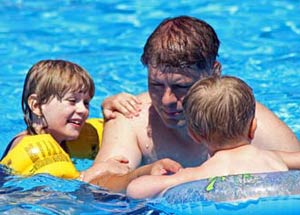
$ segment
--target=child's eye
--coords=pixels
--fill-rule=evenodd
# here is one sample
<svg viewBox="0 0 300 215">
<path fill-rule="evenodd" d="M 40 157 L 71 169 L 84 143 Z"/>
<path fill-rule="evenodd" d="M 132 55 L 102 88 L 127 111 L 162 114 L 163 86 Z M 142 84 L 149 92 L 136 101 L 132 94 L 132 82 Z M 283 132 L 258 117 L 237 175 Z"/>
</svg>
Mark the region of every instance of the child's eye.
<svg viewBox="0 0 300 215">
<path fill-rule="evenodd" d="M 89 108 L 89 103 L 90 105 L 89 101 L 84 101 L 84 104 L 86 108 Z"/>
<path fill-rule="evenodd" d="M 76 103 L 76 99 L 74 98 L 67 98 L 66 100 L 71 103 L 74 104 Z"/>
</svg>

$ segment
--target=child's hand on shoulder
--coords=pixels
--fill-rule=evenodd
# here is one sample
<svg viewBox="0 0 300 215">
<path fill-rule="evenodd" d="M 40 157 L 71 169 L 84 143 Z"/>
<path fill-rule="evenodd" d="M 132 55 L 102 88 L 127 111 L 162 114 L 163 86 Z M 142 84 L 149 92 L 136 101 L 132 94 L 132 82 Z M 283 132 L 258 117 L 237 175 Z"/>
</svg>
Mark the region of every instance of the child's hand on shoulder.
<svg viewBox="0 0 300 215">
<path fill-rule="evenodd" d="M 113 119 L 116 117 L 115 113 L 113 112 L 118 112 L 122 113 L 125 117 L 130 118 L 134 117 L 139 115 L 141 102 L 136 96 L 126 93 L 122 93 L 109 97 L 104 100 L 101 107 L 102 107 L 102 111 L 103 115 L 106 120 Z"/>
</svg>

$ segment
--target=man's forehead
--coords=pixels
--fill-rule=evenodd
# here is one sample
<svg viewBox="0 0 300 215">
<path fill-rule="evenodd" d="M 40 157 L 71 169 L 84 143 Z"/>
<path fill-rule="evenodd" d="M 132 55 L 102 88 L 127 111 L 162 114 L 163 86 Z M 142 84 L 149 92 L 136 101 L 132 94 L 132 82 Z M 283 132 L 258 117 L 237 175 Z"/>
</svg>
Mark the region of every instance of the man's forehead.
<svg viewBox="0 0 300 215">
<path fill-rule="evenodd" d="M 168 76 L 172 75 L 177 76 L 182 76 L 189 77 L 193 78 L 200 77 L 203 72 L 204 71 L 199 70 L 196 66 L 180 67 L 155 67 L 149 66 L 148 71 L 149 78 L 150 77 L 157 77 L 164 76 L 168 75 Z"/>
</svg>

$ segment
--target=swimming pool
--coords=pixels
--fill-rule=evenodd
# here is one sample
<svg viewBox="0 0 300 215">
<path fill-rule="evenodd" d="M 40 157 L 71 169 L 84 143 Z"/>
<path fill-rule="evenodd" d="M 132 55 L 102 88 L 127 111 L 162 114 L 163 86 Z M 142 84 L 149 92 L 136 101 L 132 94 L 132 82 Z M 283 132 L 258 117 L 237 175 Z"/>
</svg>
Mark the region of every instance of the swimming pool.
<svg viewBox="0 0 300 215">
<path fill-rule="evenodd" d="M 291 0 L 257 1 L 248 0 L 237 2 L 232 0 L 224 1 L 211 0 L 198 2 L 180 1 L 173 2 L 165 1 L 149 1 L 101 0 L 55 0 L 51 1 L 17 0 L 2 0 L 0 6 L 0 88 L 0 119 L 1 123 L 0 134 L 0 152 L 2 153 L 10 139 L 24 128 L 20 102 L 23 82 L 26 73 L 32 64 L 41 59 L 50 58 L 60 58 L 74 61 L 88 70 L 95 80 L 96 86 L 96 95 L 91 104 L 91 117 L 101 116 L 99 103 L 107 96 L 123 91 L 137 94 L 147 89 L 146 69 L 142 66 L 139 60 L 145 40 L 161 20 L 167 17 L 185 14 L 204 19 L 214 27 L 221 41 L 219 61 L 223 64 L 223 73 L 239 76 L 250 84 L 253 88 L 257 99 L 277 114 L 299 137 L 300 125 L 300 72 L 300 45 L 299 2 Z M 9 179 L 2 176 L 1 183 L 8 181 L 1 189 L 1 198 L 0 211 L 10 213 L 16 211 L 24 213 L 65 214 L 73 213 L 69 207 L 92 214 L 96 211 L 121 212 L 126 207 L 126 212 L 139 213 L 151 212 L 144 202 L 134 202 L 121 195 L 111 196 L 103 194 L 95 188 L 76 182 L 70 182 L 69 186 L 56 187 L 60 180 L 45 176 L 40 176 L 29 179 Z M 77 168 L 84 169 L 91 164 L 91 160 L 75 160 Z M 86 191 L 91 189 L 98 195 L 89 196 Z M 56 204 L 55 209 L 47 207 L 51 203 Z M 33 187 L 33 183 L 40 183 L 40 187 Z M 86 206 L 81 202 L 90 202 Z M 101 198 L 93 198 L 101 194 Z M 42 195 L 44 200 L 38 200 Z"/>
</svg>

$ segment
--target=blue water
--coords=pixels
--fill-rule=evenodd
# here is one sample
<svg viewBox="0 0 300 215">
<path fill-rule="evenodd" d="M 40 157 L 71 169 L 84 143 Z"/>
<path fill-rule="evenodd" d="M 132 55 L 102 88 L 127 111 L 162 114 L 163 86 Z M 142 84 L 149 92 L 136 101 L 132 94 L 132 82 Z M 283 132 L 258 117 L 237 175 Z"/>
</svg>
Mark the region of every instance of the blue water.
<svg viewBox="0 0 300 215">
<path fill-rule="evenodd" d="M 221 1 L 216 0 L 202 1 L 182 1 L 94 0 L 55 0 L 49 1 L 23 0 L 1 0 L 0 5 L 0 88 L 0 152 L 2 153 L 10 139 L 17 133 L 25 128 L 20 104 L 24 77 L 29 68 L 36 62 L 42 59 L 64 59 L 76 62 L 88 70 L 95 80 L 96 86 L 96 95 L 91 104 L 91 117 L 101 117 L 100 104 L 105 97 L 122 91 L 137 94 L 147 90 L 147 71 L 139 61 L 145 41 L 149 35 L 163 18 L 185 14 L 204 19 L 214 27 L 221 41 L 221 45 L 218 59 L 223 65 L 223 73 L 238 76 L 248 82 L 253 88 L 257 99 L 277 114 L 293 131 L 299 139 L 300 123 L 300 17 L 299 12 L 300 4 L 298 0 L 269 0 L 254 1 L 250 0 L 238 1 L 233 0 Z M 59 180 L 48 176 L 39 176 L 27 179 L 1 175 L 0 213 L 27 214 L 78 214 L 86 211 L 86 214 L 129 212 L 138 214 L 154 212 L 146 206 L 148 202 L 135 202 L 121 195 L 110 196 L 97 188 L 77 182 L 67 182 L 67 186 Z M 76 166 L 81 169 L 87 168 L 93 161 L 85 160 L 76 160 Z M 107 196 L 104 200 L 89 193 Z"/>
</svg>

